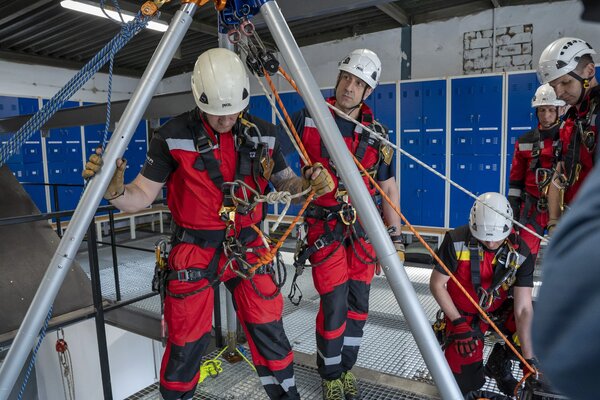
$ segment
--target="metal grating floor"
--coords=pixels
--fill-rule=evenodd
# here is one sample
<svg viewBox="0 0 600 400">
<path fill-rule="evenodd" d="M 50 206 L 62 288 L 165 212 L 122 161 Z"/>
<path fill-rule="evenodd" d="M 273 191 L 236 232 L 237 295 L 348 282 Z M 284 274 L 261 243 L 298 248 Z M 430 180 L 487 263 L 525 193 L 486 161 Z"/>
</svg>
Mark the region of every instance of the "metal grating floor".
<svg viewBox="0 0 600 400">
<path fill-rule="evenodd" d="M 228 400 L 257 400 L 266 399 L 266 395 L 254 371 L 244 362 L 231 364 L 222 361 L 223 372 L 214 378 L 208 378 L 198 386 L 193 399 Z M 435 398 L 422 395 L 416 395 L 412 393 L 391 387 L 359 380 L 363 400 L 429 400 Z M 296 364 L 295 369 L 297 386 L 303 400 L 317 400 L 321 398 L 321 392 L 320 379 L 316 369 Z M 157 383 L 127 398 L 126 400 L 160 400 Z M 216 352 L 207 357 L 215 357 Z"/>
<path fill-rule="evenodd" d="M 390 375 L 433 384 L 431 377 L 393 294 L 384 275 L 373 278 L 370 300 L 370 313 L 356 366 Z M 294 306 L 286 298 L 283 318 L 285 329 L 294 351 L 316 356 L 314 324 L 319 305 L 319 298 L 312 284 L 311 270 L 307 268 L 297 282 L 304 294 L 300 306 Z M 213 381 L 210 377 L 200 387 L 195 398 L 214 399 L 261 399 L 266 397 L 254 372 L 243 363 L 230 366 L 223 362 L 224 374 Z M 149 292 L 154 266 L 154 255 L 119 248 L 119 273 L 122 297 L 127 299 Z M 405 266 L 406 273 L 411 281 L 423 308 L 430 321 L 434 320 L 438 306 L 429 290 L 428 283 L 431 272 L 430 268 Z M 316 399 L 321 397 L 320 380 L 315 370 L 310 367 L 296 365 L 298 386 L 304 399 Z M 99 248 L 100 263 L 105 267 L 101 271 L 102 292 L 106 298 L 115 299 L 115 287 L 109 248 Z M 429 398 L 406 393 L 401 393 L 392 388 L 383 387 L 362 381 L 366 399 L 414 399 Z M 159 315 L 159 298 L 155 297 L 136 303 L 132 306 Z M 157 386 L 153 385 L 134 395 L 129 399 L 159 399 Z M 156 238 L 149 238 L 135 243 L 139 246 L 151 248 Z M 283 253 L 284 259 L 291 272 L 292 254 Z M 489 379 L 483 389 L 497 391 L 495 383 Z M 514 362 L 513 373 L 518 380 L 522 376 L 518 364 Z M 281 293 L 287 296 L 292 278 L 290 275 Z M 493 344 L 490 339 L 483 351 L 487 358 Z M 79 260 L 85 269 L 87 264 L 85 255 Z M 539 287 L 539 282 L 535 282 L 534 297 Z"/>
</svg>

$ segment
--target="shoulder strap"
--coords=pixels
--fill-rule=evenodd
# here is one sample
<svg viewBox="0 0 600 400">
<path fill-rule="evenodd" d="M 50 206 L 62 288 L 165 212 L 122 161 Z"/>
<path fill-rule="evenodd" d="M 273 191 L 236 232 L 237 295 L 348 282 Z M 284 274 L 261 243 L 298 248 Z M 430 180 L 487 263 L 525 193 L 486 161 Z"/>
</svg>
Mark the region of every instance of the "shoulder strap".
<svg viewBox="0 0 600 400">
<path fill-rule="evenodd" d="M 480 247 L 477 241 L 473 237 L 469 237 L 468 246 L 470 254 L 470 259 L 471 279 L 473 287 L 477 296 L 479 296 L 481 286 L 480 255 Z"/>
<path fill-rule="evenodd" d="M 221 189 L 224 182 L 224 179 L 220 170 L 220 161 L 215 158 L 213 150 L 215 146 L 205 130 L 203 122 L 199 117 L 196 112 L 191 112 L 188 121 L 188 129 L 192 132 L 194 143 L 198 156 L 194 164 L 194 168 L 200 171 L 207 171 L 208 176 L 216 187 Z"/>
<path fill-rule="evenodd" d="M 538 167 L 539 162 L 540 150 L 541 133 L 538 126 L 534 130 L 534 139 L 532 145 L 531 158 L 529 166 L 530 170 L 535 171 Z"/>
</svg>

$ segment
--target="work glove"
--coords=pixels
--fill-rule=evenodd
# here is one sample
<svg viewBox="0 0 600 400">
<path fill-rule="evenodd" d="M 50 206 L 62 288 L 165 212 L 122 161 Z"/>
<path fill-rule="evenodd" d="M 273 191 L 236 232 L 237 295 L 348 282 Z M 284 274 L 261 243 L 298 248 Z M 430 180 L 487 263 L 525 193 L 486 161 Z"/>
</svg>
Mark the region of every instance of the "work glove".
<svg viewBox="0 0 600 400">
<path fill-rule="evenodd" d="M 452 321 L 450 325 L 448 326 L 449 332 L 448 338 L 451 339 L 456 347 L 458 353 L 463 357 L 469 357 L 473 355 L 477 347 L 478 338 L 476 337 L 475 333 L 463 316 Z"/>
<path fill-rule="evenodd" d="M 403 263 L 405 260 L 405 248 L 404 244 L 400 235 L 396 236 L 391 236 L 392 241 L 397 252 L 398 256 Z"/>
<path fill-rule="evenodd" d="M 539 365 L 539 361 L 534 357 L 525 360 L 530 366 L 534 368 L 535 371 L 532 374 L 533 377 L 536 377 L 538 375 Z M 528 372 L 529 372 L 529 370 L 523 362 L 520 362 L 519 365 L 524 374 Z"/>
<path fill-rule="evenodd" d="M 315 198 L 319 197 L 330 192 L 334 189 L 334 183 L 329 171 L 320 163 L 318 162 L 310 166 L 304 166 L 302 169 L 303 191 L 310 187 L 315 191 Z"/>
<path fill-rule="evenodd" d="M 117 160 L 117 167 L 104 195 L 105 200 L 113 200 L 123 195 L 125 190 L 124 185 L 124 174 L 127 162 L 125 159 Z M 85 166 L 85 168 L 82 173 L 83 179 L 89 179 L 99 172 L 103 164 L 102 153 L 102 148 L 97 148 L 95 153 L 90 156 L 88 161 Z"/>
</svg>

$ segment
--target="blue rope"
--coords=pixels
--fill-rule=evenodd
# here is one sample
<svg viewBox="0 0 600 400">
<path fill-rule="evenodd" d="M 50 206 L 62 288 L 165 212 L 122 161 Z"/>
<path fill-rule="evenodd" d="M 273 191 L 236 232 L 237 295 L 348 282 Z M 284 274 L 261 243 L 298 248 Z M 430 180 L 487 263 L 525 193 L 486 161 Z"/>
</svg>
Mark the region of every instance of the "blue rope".
<svg viewBox="0 0 600 400">
<path fill-rule="evenodd" d="M 111 52 L 111 56 L 109 64 L 108 92 L 107 95 L 107 110 L 106 117 L 105 126 L 102 143 L 102 150 L 104 150 L 108 141 L 108 137 L 110 124 L 111 112 L 111 107 L 112 85 L 113 72 L 114 60 L 115 52 Z"/>
<path fill-rule="evenodd" d="M 43 327 L 40 331 L 39 339 L 32 353 L 31 359 L 25 376 L 24 381 L 20 389 L 17 399 L 22 400 L 22 398 L 32 370 L 36 360 L 38 351 L 46 335 L 48 325 L 53 313 L 53 305 L 51 305 L 49 310 Z"/>
<path fill-rule="evenodd" d="M 21 148 L 24 143 L 52 117 L 64 104 L 69 99 L 103 66 L 123 47 L 138 33 L 144 28 L 149 19 L 138 13 L 135 19 L 122 26 L 121 31 L 102 49 L 56 94 L 35 114 L 31 117 L 3 147 L 0 151 L 0 168 L 14 154 Z"/>
</svg>

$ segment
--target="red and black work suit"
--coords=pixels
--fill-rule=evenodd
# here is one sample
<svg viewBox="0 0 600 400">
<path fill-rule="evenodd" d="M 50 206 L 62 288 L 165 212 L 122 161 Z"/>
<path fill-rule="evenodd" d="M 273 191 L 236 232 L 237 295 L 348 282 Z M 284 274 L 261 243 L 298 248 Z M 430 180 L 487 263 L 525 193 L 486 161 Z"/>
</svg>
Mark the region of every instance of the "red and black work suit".
<svg viewBox="0 0 600 400">
<path fill-rule="evenodd" d="M 498 262 L 501 252 L 506 251 L 506 242 L 497 250 L 493 251 L 489 250 L 472 237 L 468 224 L 452 230 L 446 234 L 438 252 L 440 258 L 469 293 L 472 298 L 478 301 L 480 290 L 490 290 L 491 286 L 496 284 L 500 277 L 504 275 L 504 266 Z M 448 280 L 447 289 L 454 304 L 462 316 L 481 339 L 477 343 L 476 350 L 468 357 L 461 356 L 453 342 L 446 343 L 445 356 L 463 394 L 481 388 L 485 383 L 483 364 L 483 336 L 490 326 L 479 316 L 477 309 L 469 301 L 453 280 Z M 533 275 L 534 265 L 532 257 L 526 243 L 518 236 L 513 233 L 506 239 L 517 253 L 517 269 L 513 286 L 522 287 L 533 287 Z M 500 287 L 497 295 L 487 310 L 490 315 L 499 314 L 507 311 L 506 303 L 512 301 L 507 290 Z M 508 307 L 511 311 L 499 328 L 503 329 L 505 334 L 511 334 L 517 331 L 512 307 Z M 447 275 L 439 264 L 434 267 L 441 273 Z M 451 330 L 452 322 L 446 317 L 446 325 Z M 451 334 L 447 329 L 447 336 Z"/>
<path fill-rule="evenodd" d="M 321 298 L 316 321 L 317 361 L 319 373 L 324 380 L 338 379 L 342 373 L 351 369 L 356 361 L 368 313 L 370 284 L 374 275 L 376 255 L 358 220 L 353 224 L 354 209 L 335 195 L 343 186 L 313 120 L 306 109 L 294 114 L 294 124 L 300 135 L 312 163 L 321 162 L 332 176 L 335 186 L 333 191 L 314 200 L 304 216 L 308 226 L 307 237 L 307 252 L 303 254 L 310 260 L 314 285 Z M 380 145 L 384 144 L 361 127 L 334 114 L 334 118 L 346 145 L 367 170 L 377 171 L 376 180 L 386 180 L 394 176 L 390 166 L 380 161 Z M 387 132 L 378 124 L 374 124 L 372 112 L 369 107 L 362 104 L 358 120 L 385 136 Z M 365 176 L 365 183 L 373 197 L 376 191 Z M 331 104 L 335 104 L 335 99 L 326 100 Z"/>
<path fill-rule="evenodd" d="M 567 177 L 572 176 L 572 181 L 565 190 L 564 201 L 566 205 L 570 204 L 577 193 L 581 185 L 595 164 L 596 154 L 596 147 L 598 140 L 598 125 L 600 121 L 600 86 L 595 86 L 586 96 L 580 105 L 569 109 L 560 128 L 557 161 L 563 161 L 565 168 L 564 172 Z M 578 122 L 581 122 L 582 132 L 578 128 Z"/>
<path fill-rule="evenodd" d="M 541 184 L 550 185 L 553 172 L 555 144 L 558 139 L 559 125 L 557 124 L 549 129 L 543 131 L 539 126 L 519 137 L 515 145 L 514 154 L 510 170 L 508 199 L 513 209 L 514 218 L 525 226 L 543 236 L 548 221 L 548 214 L 546 192 L 540 192 Z M 526 230 L 521 230 L 520 234 L 527 244 L 533 255 L 537 255 L 541 240 Z"/>
<path fill-rule="evenodd" d="M 168 327 L 168 341 L 161 365 L 160 391 L 164 399 L 191 399 L 198 381 L 202 356 L 209 342 L 212 325 L 213 285 L 223 281 L 232 293 L 237 314 L 246 334 L 256 370 L 270 399 L 298 399 L 293 370 L 293 354 L 282 324 L 283 301 L 280 294 L 269 301 L 260 296 L 257 290 L 266 297 L 277 291 L 271 275 L 260 271 L 250 279 L 241 279 L 231 268 L 241 268 L 237 261 L 225 269 L 227 259 L 222 246 L 226 235 L 226 222 L 220 218 L 219 211 L 224 202 L 224 195 L 217 181 L 231 182 L 239 178 L 261 193 L 265 192 L 268 182 L 262 175 L 255 159 L 249 158 L 248 146 L 259 145 L 263 153 L 266 149 L 274 162 L 273 174 L 287 168 L 278 144 L 273 126 L 252 116 L 243 116 L 258 126 L 261 136 L 260 141 L 255 130 L 248 130 L 249 138 L 244 139 L 239 119 L 232 132 L 216 134 L 200 116 L 199 109 L 195 110 L 172 119 L 156 133 L 151 141 L 147 159 L 141 174 L 152 181 L 166 182 L 168 205 L 175 223 L 174 244 L 169 256 L 168 264 L 175 277 L 168 281 L 163 314 Z M 236 237 L 253 252 L 246 253 L 246 261 L 251 265 L 257 261 L 257 254 L 267 252 L 260 237 L 252 230 L 251 225 L 260 223 L 263 218 L 263 208 L 258 206 L 244 215 L 236 214 L 234 228 L 228 234 Z M 249 171 L 260 172 L 258 176 Z"/>
</svg>

